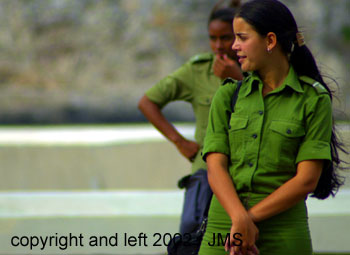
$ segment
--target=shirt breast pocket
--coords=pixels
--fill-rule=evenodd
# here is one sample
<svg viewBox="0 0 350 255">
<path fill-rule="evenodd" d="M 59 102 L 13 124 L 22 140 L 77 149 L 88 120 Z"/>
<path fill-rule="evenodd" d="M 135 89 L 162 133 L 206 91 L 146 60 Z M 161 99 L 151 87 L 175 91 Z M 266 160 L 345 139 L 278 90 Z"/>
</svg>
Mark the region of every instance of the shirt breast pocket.
<svg viewBox="0 0 350 255">
<path fill-rule="evenodd" d="M 247 134 L 246 130 L 249 122 L 248 116 L 237 116 L 233 113 L 231 116 L 228 129 L 231 158 L 231 162 L 236 162 L 243 159 L 244 154 L 246 149 L 246 143 L 247 139 L 246 138 Z"/>
<path fill-rule="evenodd" d="M 193 104 L 193 108 L 195 113 L 196 123 L 196 138 L 203 139 L 205 135 L 207 126 L 208 124 L 208 120 L 209 112 L 212 100 L 212 96 L 208 95 L 200 95 L 202 96 L 197 96 Z"/>
<path fill-rule="evenodd" d="M 294 164 L 300 145 L 305 134 L 305 128 L 301 123 L 289 121 L 281 120 L 275 120 L 271 122 L 269 129 L 270 130 L 268 140 L 268 156 L 272 162 L 275 162 L 279 165 L 283 165 Z"/>
<path fill-rule="evenodd" d="M 197 97 L 194 103 L 194 108 L 196 111 L 196 116 L 197 122 L 202 123 L 200 124 L 206 128 L 208 119 L 209 112 L 212 100 L 212 96 L 208 95 L 203 95 Z"/>
</svg>

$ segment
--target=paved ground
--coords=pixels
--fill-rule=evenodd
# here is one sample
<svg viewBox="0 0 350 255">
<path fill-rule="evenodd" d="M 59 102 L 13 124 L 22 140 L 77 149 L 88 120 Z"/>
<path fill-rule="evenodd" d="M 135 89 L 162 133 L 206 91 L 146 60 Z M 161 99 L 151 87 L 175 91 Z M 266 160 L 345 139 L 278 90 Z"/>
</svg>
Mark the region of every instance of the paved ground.
<svg viewBox="0 0 350 255">
<path fill-rule="evenodd" d="M 162 138 L 152 131 L 143 135 L 149 140 L 142 142 L 129 142 L 125 140 L 129 134 L 131 140 L 135 138 L 132 132 L 128 133 L 132 128 L 124 128 L 124 132 L 118 133 L 115 128 L 101 130 L 97 128 L 95 133 L 83 132 L 90 143 L 83 144 L 85 139 L 81 139 L 79 129 L 74 132 L 68 132 L 70 139 L 59 139 L 58 134 L 67 134 L 67 132 L 44 132 L 44 137 L 40 145 L 33 142 L 33 129 L 26 133 L 29 143 L 23 144 L 24 138 L 18 139 L 18 133 L 13 136 L 12 142 L 20 142 L 10 144 L 1 138 L 9 139 L 8 133 L 2 136 L 0 128 L 0 159 L 1 165 L 0 196 L 19 191 L 23 194 L 21 202 L 16 203 L 13 197 L 0 201 L 0 255 L 16 255 L 29 254 L 25 252 L 6 252 L 2 249 L 9 244 L 9 239 L 4 237 L 10 233 L 23 234 L 28 233 L 45 234 L 64 233 L 70 230 L 88 234 L 102 233 L 111 235 L 117 231 L 129 233 L 146 231 L 167 233 L 171 231 L 175 232 L 178 226 L 178 218 L 182 195 L 172 205 L 177 205 L 178 209 L 169 210 L 176 214 L 167 216 L 157 215 L 140 217 L 140 210 L 136 207 L 139 203 L 135 201 L 136 209 L 129 211 L 139 213 L 136 218 L 124 217 L 114 218 L 108 214 L 108 210 L 123 209 L 131 208 L 126 203 L 122 205 L 107 196 L 100 198 L 89 195 L 85 198 L 81 198 L 70 203 L 64 199 L 60 202 L 56 201 L 52 207 L 49 202 L 56 196 L 50 197 L 48 201 L 39 201 L 29 196 L 31 191 L 50 192 L 55 191 L 61 195 L 65 192 L 79 191 L 86 192 L 94 191 L 98 192 L 111 191 L 136 191 L 145 190 L 152 191 L 176 190 L 176 179 L 189 172 L 190 164 L 178 154 L 175 148 Z M 310 213 L 315 215 L 309 220 L 315 229 L 314 233 L 319 234 L 321 244 L 326 245 L 325 238 L 329 238 L 329 231 L 331 227 L 341 231 L 345 229 L 344 233 L 332 232 L 331 237 L 340 244 L 349 244 L 344 238 L 348 237 L 350 226 L 349 213 L 346 212 L 339 216 L 327 219 L 332 209 L 341 212 L 341 208 L 336 209 L 337 204 L 330 204 L 323 208 L 321 203 L 310 209 Z M 145 254 L 145 250 L 130 249 L 125 252 L 106 251 L 98 250 L 72 251 L 74 255 L 117 255 L 132 255 Z M 56 215 L 62 210 L 67 214 L 70 205 L 77 206 L 81 210 L 78 214 L 65 215 Z M 347 144 L 350 144 L 350 128 L 345 126 L 342 130 L 342 135 Z M 149 251 L 149 255 L 163 254 L 164 247 L 159 250 Z M 32 215 L 25 215 L 26 208 L 36 209 Z M 64 144 L 44 142 L 50 140 L 64 141 Z M 350 178 L 348 178 L 345 188 L 350 188 Z M 50 254 L 55 255 L 59 253 L 47 251 L 45 255 Z M 338 204 L 344 206 L 350 199 Z M 145 209 L 160 211 L 156 207 Z M 141 131 L 135 127 L 136 134 Z M 39 199 L 43 199 L 43 195 L 39 195 Z M 154 198 L 158 203 L 160 198 Z M 44 208 L 48 209 L 46 216 Z M 16 217 L 15 212 L 21 212 Z M 75 144 L 68 143 L 75 140 Z M 348 159 L 342 154 L 343 159 Z M 163 205 L 165 209 L 170 207 Z M 101 211 L 94 215 L 95 211 Z"/>
</svg>

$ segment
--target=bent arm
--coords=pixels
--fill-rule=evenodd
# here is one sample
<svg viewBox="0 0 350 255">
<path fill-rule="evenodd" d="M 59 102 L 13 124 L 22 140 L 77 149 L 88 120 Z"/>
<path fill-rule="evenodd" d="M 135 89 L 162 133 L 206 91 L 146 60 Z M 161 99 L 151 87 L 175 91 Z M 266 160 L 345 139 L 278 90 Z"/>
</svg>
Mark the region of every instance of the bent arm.
<svg viewBox="0 0 350 255">
<path fill-rule="evenodd" d="M 228 172 L 228 160 L 227 155 L 220 153 L 208 153 L 206 159 L 208 167 L 208 180 L 212 190 L 215 195 L 230 217 L 233 222 L 237 217 L 241 216 L 245 216 L 247 213 L 246 209 L 243 206 L 238 196 L 233 183 L 231 177 Z"/>
<path fill-rule="evenodd" d="M 206 158 L 208 167 L 208 180 L 213 192 L 230 217 L 232 222 L 231 233 L 231 237 L 236 233 L 240 233 L 243 242 L 241 246 L 232 245 L 234 238 L 225 245 L 226 249 L 230 249 L 231 253 L 239 252 L 241 249 L 245 255 L 247 250 L 256 249 L 255 243 L 258 238 L 258 230 L 242 204 L 238 196 L 231 178 L 228 172 L 228 159 L 227 155 L 221 153 L 217 153 L 208 153 Z"/>
<path fill-rule="evenodd" d="M 323 165 L 323 160 L 306 160 L 298 163 L 297 168 L 297 172 L 295 176 L 285 183 L 263 200 L 251 208 L 248 213 L 254 221 L 254 222 L 258 222 L 267 219 L 284 211 L 290 208 L 302 200 L 305 199 L 308 194 L 314 191 L 316 187 L 322 171 Z"/>
<path fill-rule="evenodd" d="M 138 104 L 138 107 L 143 114 L 164 136 L 176 146 L 182 155 L 189 159 L 193 158 L 199 150 L 199 145 L 194 142 L 186 140 L 175 128 L 165 117 L 161 111 L 160 107 L 155 103 L 150 100 L 145 94 L 140 100 Z"/>
</svg>

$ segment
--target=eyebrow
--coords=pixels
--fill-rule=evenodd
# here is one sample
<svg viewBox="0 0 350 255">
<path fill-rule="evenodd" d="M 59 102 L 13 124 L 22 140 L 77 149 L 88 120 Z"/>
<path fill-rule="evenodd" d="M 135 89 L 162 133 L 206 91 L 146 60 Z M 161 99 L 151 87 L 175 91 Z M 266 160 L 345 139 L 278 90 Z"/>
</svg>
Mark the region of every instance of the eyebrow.
<svg viewBox="0 0 350 255">
<path fill-rule="evenodd" d="M 239 33 L 234 33 L 239 36 L 243 35 L 247 35 L 247 33 L 237 32 Z"/>
</svg>

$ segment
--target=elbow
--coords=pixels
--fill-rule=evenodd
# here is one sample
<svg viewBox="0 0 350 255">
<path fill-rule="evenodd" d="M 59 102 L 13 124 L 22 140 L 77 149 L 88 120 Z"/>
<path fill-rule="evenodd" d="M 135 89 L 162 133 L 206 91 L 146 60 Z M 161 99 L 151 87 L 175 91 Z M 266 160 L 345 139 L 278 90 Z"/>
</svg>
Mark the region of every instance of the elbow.
<svg viewBox="0 0 350 255">
<path fill-rule="evenodd" d="M 143 96 L 142 97 L 139 101 L 138 104 L 138 108 L 142 113 L 145 107 L 145 104 L 147 99 L 145 95 Z"/>
<path fill-rule="evenodd" d="M 309 185 L 311 186 L 307 186 L 303 189 L 305 190 L 305 194 L 308 195 L 314 192 L 317 186 L 318 185 L 313 186 L 315 185 Z"/>
<path fill-rule="evenodd" d="M 307 195 L 314 192 L 318 184 L 318 179 L 311 179 L 307 180 L 303 180 L 301 184 L 302 189 L 301 189 L 305 195 Z"/>
<path fill-rule="evenodd" d="M 140 111 L 142 111 L 142 105 L 143 107 L 142 99 L 142 97 L 139 101 L 137 106 Z"/>
<path fill-rule="evenodd" d="M 308 161 L 303 161 L 298 164 L 298 168 L 296 177 L 298 181 L 298 185 L 305 194 L 313 193 L 316 189 L 322 172 L 323 165 L 323 161 L 321 160 L 306 160 Z"/>
</svg>

